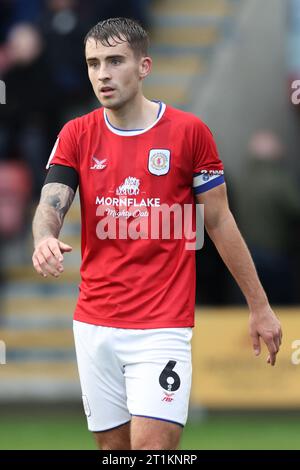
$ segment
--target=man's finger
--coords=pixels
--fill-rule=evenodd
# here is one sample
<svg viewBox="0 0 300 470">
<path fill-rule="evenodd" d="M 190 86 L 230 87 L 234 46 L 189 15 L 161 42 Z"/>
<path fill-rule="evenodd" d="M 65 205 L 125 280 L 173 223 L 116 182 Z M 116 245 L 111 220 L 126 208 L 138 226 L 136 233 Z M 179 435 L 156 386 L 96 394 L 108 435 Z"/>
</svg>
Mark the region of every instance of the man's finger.
<svg viewBox="0 0 300 470">
<path fill-rule="evenodd" d="M 267 339 L 269 340 L 265 340 L 265 342 L 267 346 L 269 352 L 269 356 L 267 362 L 269 362 L 272 366 L 275 365 L 276 359 L 276 355 L 279 349 L 276 345 L 273 339 Z"/>
<path fill-rule="evenodd" d="M 277 349 L 277 353 L 279 351 L 281 343 L 280 335 L 279 334 L 274 337 L 274 342 Z"/>
<path fill-rule="evenodd" d="M 254 335 L 253 334 L 252 339 L 253 347 L 255 355 L 258 356 L 260 354 L 261 348 L 259 336 L 258 334 Z"/>
<path fill-rule="evenodd" d="M 55 267 L 57 266 L 57 260 L 54 254 L 51 249 L 47 246 L 43 247 L 43 255 L 46 260 L 47 263 L 52 266 Z"/>
<path fill-rule="evenodd" d="M 267 362 L 267 363 L 272 364 L 270 365 L 274 366 L 276 362 L 276 353 L 271 353 L 268 355 Z"/>
<path fill-rule="evenodd" d="M 36 256 L 33 256 L 32 261 L 33 261 L 33 265 L 35 269 L 41 276 L 45 277 L 45 276 L 40 265 Z"/>
<path fill-rule="evenodd" d="M 38 265 L 39 265 L 42 272 L 42 274 L 45 278 L 47 276 L 46 272 L 44 268 L 46 261 L 42 254 L 43 253 L 37 252 L 35 255 L 35 257 L 37 261 Z"/>
<path fill-rule="evenodd" d="M 54 242 L 54 246 L 51 246 L 49 242 L 49 250 L 52 255 L 52 258 L 51 263 L 60 273 L 63 272 L 63 264 L 62 266 L 63 257 L 58 247 Z"/>
<path fill-rule="evenodd" d="M 48 274 L 50 274 L 56 277 L 58 277 L 59 274 L 56 269 L 49 264 L 46 258 L 42 252 L 40 252 L 36 255 L 41 268 L 42 268 L 43 273 L 44 277 L 47 277 Z"/>
<path fill-rule="evenodd" d="M 275 337 L 270 337 L 272 338 L 264 339 L 264 340 L 270 353 L 276 353 L 278 352 L 278 348 L 275 341 Z"/>
<path fill-rule="evenodd" d="M 52 240 L 48 243 L 49 248 L 54 255 L 56 259 L 60 262 L 64 261 L 63 260 L 63 257 L 59 247 L 59 244 L 56 242 Z"/>
<path fill-rule="evenodd" d="M 280 344 L 282 343 L 282 339 L 283 335 L 282 330 L 280 327 Z"/>
<path fill-rule="evenodd" d="M 64 252 L 68 252 L 72 251 L 73 248 L 71 246 L 64 243 L 60 241 L 59 242 L 59 246 L 61 250 L 62 254 Z"/>
</svg>

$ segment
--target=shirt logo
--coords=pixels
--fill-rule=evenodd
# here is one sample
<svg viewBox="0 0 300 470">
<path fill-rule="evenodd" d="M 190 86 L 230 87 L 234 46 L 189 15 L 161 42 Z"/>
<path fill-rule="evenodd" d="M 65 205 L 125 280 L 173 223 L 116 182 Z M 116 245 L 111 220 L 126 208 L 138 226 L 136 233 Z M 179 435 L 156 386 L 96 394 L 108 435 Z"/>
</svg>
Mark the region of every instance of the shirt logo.
<svg viewBox="0 0 300 470">
<path fill-rule="evenodd" d="M 94 160 L 94 165 L 90 167 L 90 169 L 95 170 L 103 170 L 107 165 L 107 159 L 98 160 L 94 155 L 92 158 L 93 162 Z"/>
<path fill-rule="evenodd" d="M 139 193 L 140 180 L 137 178 L 129 176 L 125 180 L 116 190 L 116 194 L 119 195 L 138 195 Z"/>
<path fill-rule="evenodd" d="M 163 396 L 162 401 L 170 403 L 171 402 L 174 400 L 174 395 L 175 395 L 174 393 L 170 393 L 164 392 L 164 398 Z"/>
<path fill-rule="evenodd" d="M 148 169 L 150 173 L 159 176 L 164 175 L 168 173 L 170 168 L 170 150 L 164 149 L 151 149 L 149 153 L 148 162 Z"/>
</svg>

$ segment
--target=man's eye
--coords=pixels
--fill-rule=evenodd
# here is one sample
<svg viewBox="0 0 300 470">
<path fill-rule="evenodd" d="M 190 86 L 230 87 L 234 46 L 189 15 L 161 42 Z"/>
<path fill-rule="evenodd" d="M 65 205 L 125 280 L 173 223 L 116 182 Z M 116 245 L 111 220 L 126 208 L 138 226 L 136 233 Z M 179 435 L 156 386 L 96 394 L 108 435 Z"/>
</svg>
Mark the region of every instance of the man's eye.
<svg viewBox="0 0 300 470">
<path fill-rule="evenodd" d="M 122 62 L 118 59 L 112 59 L 111 62 L 113 65 L 117 65 L 121 63 Z"/>
<path fill-rule="evenodd" d="M 96 61 L 95 63 L 89 63 L 89 65 L 91 68 L 95 68 L 97 65 Z"/>
</svg>

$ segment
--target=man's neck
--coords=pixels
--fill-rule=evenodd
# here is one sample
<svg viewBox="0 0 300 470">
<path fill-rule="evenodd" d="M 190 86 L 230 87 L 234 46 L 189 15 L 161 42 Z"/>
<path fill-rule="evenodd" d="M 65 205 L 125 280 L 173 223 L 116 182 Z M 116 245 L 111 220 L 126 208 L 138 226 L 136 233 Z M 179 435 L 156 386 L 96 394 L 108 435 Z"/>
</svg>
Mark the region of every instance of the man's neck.
<svg viewBox="0 0 300 470">
<path fill-rule="evenodd" d="M 115 128 L 126 130 L 145 129 L 150 126 L 156 121 L 158 113 L 159 107 L 159 103 L 150 101 L 143 96 L 139 99 L 137 99 L 135 103 L 131 103 L 119 110 L 115 110 L 104 108 L 109 121 Z"/>
</svg>

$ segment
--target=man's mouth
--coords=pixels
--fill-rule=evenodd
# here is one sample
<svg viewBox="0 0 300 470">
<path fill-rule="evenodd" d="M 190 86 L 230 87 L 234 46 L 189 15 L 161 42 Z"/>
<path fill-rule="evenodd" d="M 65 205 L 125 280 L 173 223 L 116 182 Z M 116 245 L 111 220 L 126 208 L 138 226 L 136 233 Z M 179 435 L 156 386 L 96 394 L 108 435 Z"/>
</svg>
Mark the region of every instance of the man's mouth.
<svg viewBox="0 0 300 470">
<path fill-rule="evenodd" d="M 107 86 L 103 86 L 105 87 L 101 87 L 100 92 L 104 94 L 108 94 L 114 91 L 114 88 Z"/>
</svg>

